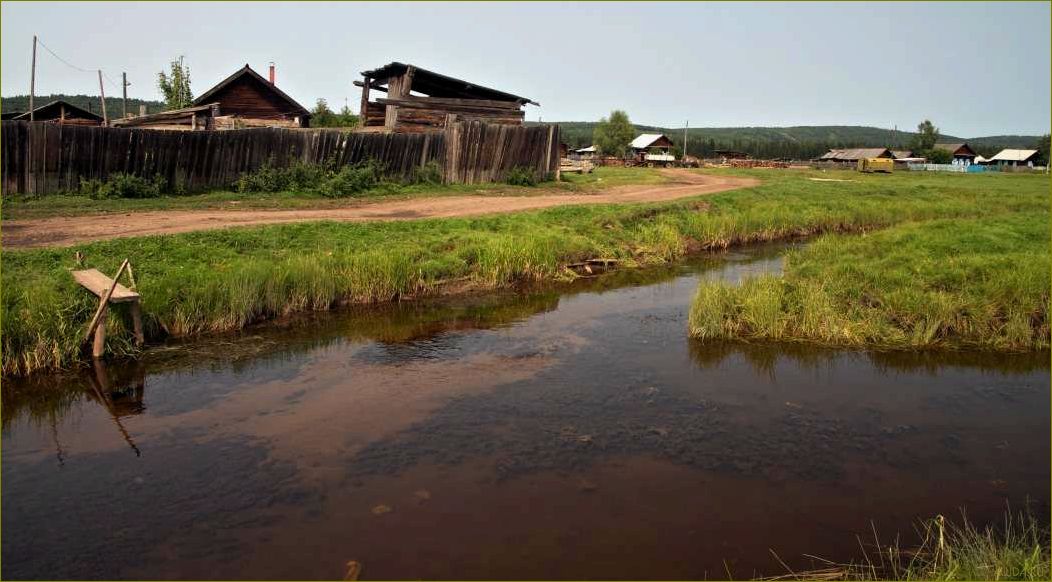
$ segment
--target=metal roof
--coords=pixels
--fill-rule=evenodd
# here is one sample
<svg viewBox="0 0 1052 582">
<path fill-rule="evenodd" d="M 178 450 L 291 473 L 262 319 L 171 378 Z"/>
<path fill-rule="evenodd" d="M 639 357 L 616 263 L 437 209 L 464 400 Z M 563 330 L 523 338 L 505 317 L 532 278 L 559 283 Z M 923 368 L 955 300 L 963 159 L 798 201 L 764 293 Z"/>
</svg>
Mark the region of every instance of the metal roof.
<svg viewBox="0 0 1052 582">
<path fill-rule="evenodd" d="M 912 158 L 912 151 L 908 150 L 891 150 L 892 155 L 895 159 L 899 159 Z"/>
<path fill-rule="evenodd" d="M 636 149 L 640 149 L 647 148 L 656 141 L 663 137 L 667 137 L 662 134 L 642 134 L 636 138 L 631 142 L 630 147 Z"/>
<path fill-rule="evenodd" d="M 597 151 L 596 146 L 592 145 L 594 146 L 591 146 L 574 150 L 575 153 L 593 153 Z"/>
<path fill-rule="evenodd" d="M 990 161 L 1027 161 L 1038 153 L 1038 150 L 1025 149 L 1004 149 L 988 160 Z"/>
<path fill-rule="evenodd" d="M 412 90 L 432 97 L 445 98 L 469 98 L 502 101 L 512 101 L 524 104 L 541 105 L 529 98 L 482 86 L 474 83 L 451 77 L 412 65 L 398 62 L 393 62 L 381 67 L 361 73 L 364 78 L 380 80 L 376 85 L 381 85 L 390 77 L 403 75 L 412 68 L 413 74 Z"/>
<path fill-rule="evenodd" d="M 891 151 L 886 148 L 852 148 L 848 149 L 832 149 L 818 159 L 823 160 L 852 161 L 869 158 L 887 157 L 893 155 Z"/>
</svg>

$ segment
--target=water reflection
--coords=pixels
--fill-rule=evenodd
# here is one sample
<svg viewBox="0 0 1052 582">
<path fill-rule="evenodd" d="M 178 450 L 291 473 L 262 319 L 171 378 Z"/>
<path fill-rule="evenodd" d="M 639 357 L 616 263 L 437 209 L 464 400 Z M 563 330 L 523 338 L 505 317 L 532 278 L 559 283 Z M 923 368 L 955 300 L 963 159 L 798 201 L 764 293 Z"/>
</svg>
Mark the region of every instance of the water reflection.
<svg viewBox="0 0 1052 582">
<path fill-rule="evenodd" d="M 1048 356 L 825 351 L 797 344 L 698 343 L 686 338 L 686 314 L 699 279 L 727 279 L 778 268 L 780 247 L 768 247 L 656 270 L 617 273 L 564 286 L 547 286 L 447 300 L 426 300 L 298 317 L 232 334 L 160 346 L 140 360 L 3 383 L 3 576 L 10 578 L 337 578 L 348 560 L 360 560 L 372 578 L 698 578 L 778 573 L 769 548 L 788 560 L 809 552 L 849 560 L 857 549 L 854 536 L 875 520 L 887 530 L 908 532 L 914 519 L 966 506 L 979 522 L 1030 496 L 1046 508 L 1049 483 Z"/>
</svg>

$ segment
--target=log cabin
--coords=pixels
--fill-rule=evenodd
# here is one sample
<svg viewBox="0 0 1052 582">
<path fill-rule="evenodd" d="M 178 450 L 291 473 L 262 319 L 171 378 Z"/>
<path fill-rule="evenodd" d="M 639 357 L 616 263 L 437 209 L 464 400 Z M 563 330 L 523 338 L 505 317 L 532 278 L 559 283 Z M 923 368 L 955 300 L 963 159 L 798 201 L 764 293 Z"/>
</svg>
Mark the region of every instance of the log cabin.
<svg viewBox="0 0 1052 582">
<path fill-rule="evenodd" d="M 263 77 L 247 65 L 198 97 L 193 102 L 194 107 L 218 103 L 220 117 L 216 119 L 217 129 L 236 126 L 241 127 L 309 127 L 310 112 L 275 85 L 275 67 L 271 63 L 269 71 L 269 79 Z"/>
<path fill-rule="evenodd" d="M 56 100 L 33 109 L 33 121 L 42 121 L 70 125 L 102 125 L 104 120 L 102 116 L 76 106 L 62 100 Z M 30 121 L 30 112 L 26 111 L 9 117 L 13 120 Z"/>
<path fill-rule="evenodd" d="M 451 114 L 459 121 L 478 120 L 494 124 L 522 125 L 525 115 L 524 108 L 526 104 L 540 105 L 531 99 L 440 74 L 408 64 L 393 62 L 382 67 L 361 73 L 364 79 L 354 84 L 362 88 L 361 107 L 362 131 L 420 132 L 443 129 Z M 386 94 L 370 102 L 370 96 L 376 93 Z"/>
<path fill-rule="evenodd" d="M 215 130 L 257 127 L 271 127 L 294 128 L 309 127 L 310 112 L 274 85 L 274 65 L 270 66 L 270 79 L 265 79 L 247 65 L 195 99 L 190 107 L 117 120 L 113 121 L 113 126 L 166 130 Z"/>
</svg>

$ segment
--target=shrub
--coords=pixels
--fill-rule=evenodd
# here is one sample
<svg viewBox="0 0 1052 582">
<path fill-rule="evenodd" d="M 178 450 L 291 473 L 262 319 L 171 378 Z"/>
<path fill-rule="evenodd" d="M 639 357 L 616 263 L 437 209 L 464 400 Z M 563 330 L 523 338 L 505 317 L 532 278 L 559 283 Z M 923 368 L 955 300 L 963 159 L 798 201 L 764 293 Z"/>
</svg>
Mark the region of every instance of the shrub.
<svg viewBox="0 0 1052 582">
<path fill-rule="evenodd" d="M 124 173 L 114 173 L 105 181 L 97 179 L 81 180 L 79 193 L 96 200 L 118 198 L 138 199 L 145 198 L 152 198 L 161 196 L 165 187 L 165 180 L 161 175 L 155 175 L 151 180 L 136 175 Z"/>
<path fill-rule="evenodd" d="M 322 165 L 297 162 L 286 168 L 278 168 L 268 164 L 253 172 L 242 174 L 237 183 L 237 191 L 241 193 L 254 192 L 276 192 L 294 190 L 310 189 L 316 186 L 324 180 L 329 172 L 329 164 Z"/>
<path fill-rule="evenodd" d="M 532 187 L 537 185 L 538 181 L 534 172 L 528 168 L 522 167 L 515 167 L 510 170 L 506 179 L 506 182 L 511 185 Z"/>
<path fill-rule="evenodd" d="M 435 161 L 428 161 L 425 165 L 415 168 L 409 182 L 413 184 L 418 184 L 437 185 L 443 183 L 442 173 L 439 164 Z"/>
<path fill-rule="evenodd" d="M 317 192 L 324 196 L 332 198 L 339 198 L 352 196 L 376 187 L 380 181 L 380 173 L 379 168 L 375 163 L 367 162 L 362 164 L 344 167 L 339 171 L 333 173 L 316 188 Z"/>
</svg>

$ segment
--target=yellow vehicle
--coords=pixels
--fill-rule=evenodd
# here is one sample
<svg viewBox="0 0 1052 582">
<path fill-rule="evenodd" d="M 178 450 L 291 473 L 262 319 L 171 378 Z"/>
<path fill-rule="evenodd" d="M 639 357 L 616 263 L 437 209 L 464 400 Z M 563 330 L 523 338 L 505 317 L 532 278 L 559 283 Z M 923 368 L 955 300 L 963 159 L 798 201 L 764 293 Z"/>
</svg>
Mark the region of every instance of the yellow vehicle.
<svg viewBox="0 0 1052 582">
<path fill-rule="evenodd" d="M 891 173 L 893 170 L 894 160 L 889 158 L 863 158 L 858 160 L 857 165 L 857 170 L 865 173 L 880 172 Z"/>
</svg>

